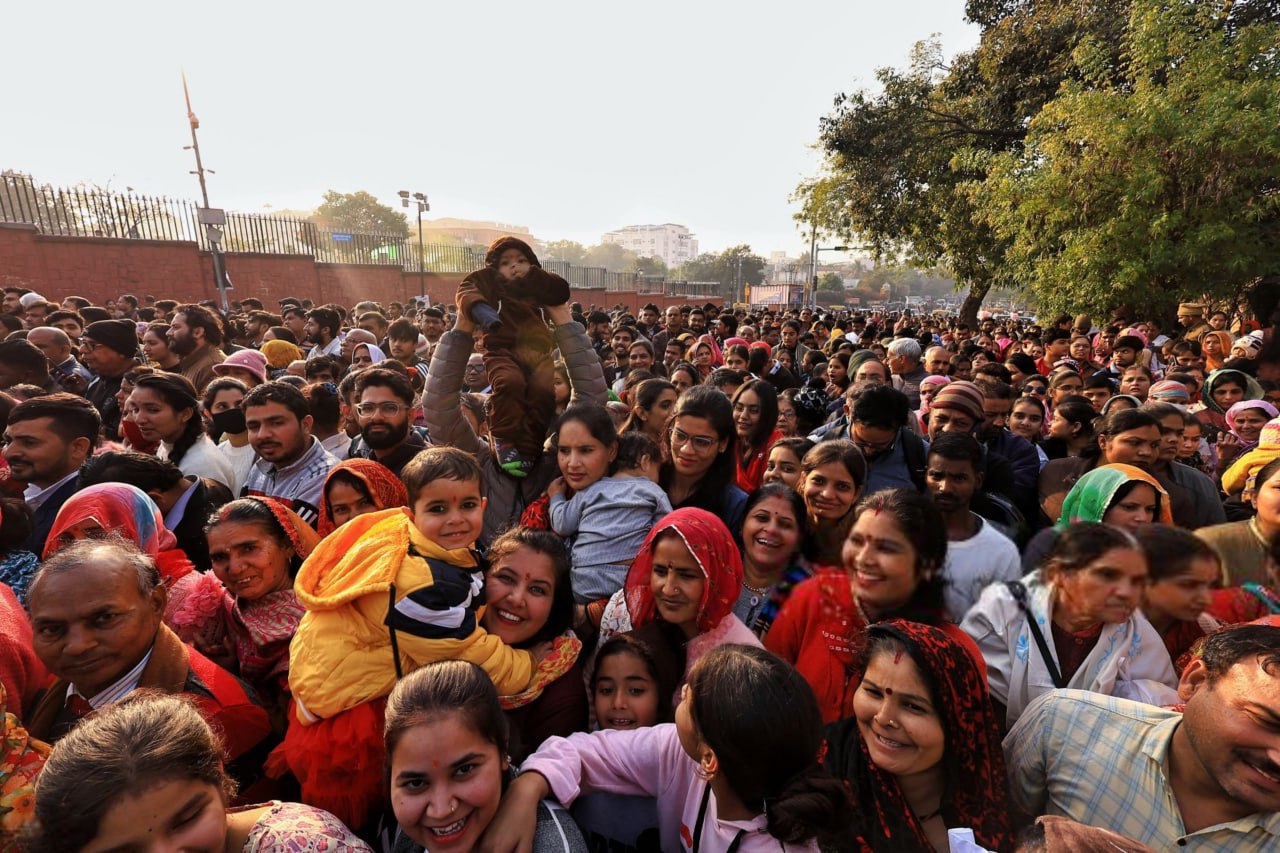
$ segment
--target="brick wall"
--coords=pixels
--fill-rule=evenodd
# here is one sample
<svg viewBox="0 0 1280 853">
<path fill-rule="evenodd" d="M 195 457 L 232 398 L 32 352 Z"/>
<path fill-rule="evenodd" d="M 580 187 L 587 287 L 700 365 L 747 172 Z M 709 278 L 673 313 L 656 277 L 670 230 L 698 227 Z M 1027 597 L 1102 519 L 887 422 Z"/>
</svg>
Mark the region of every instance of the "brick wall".
<svg viewBox="0 0 1280 853">
<path fill-rule="evenodd" d="M 85 297 L 97 304 L 124 293 L 190 301 L 218 298 L 209 254 L 189 242 L 45 236 L 28 225 L 0 224 L 0 285 L 16 284 L 36 291 L 55 303 L 72 294 Z M 419 274 L 391 266 L 325 264 L 307 255 L 230 254 L 226 258 L 228 275 L 235 287 L 231 298 L 258 297 L 269 307 L 285 296 L 350 305 L 368 299 L 386 303 L 417 296 L 422 286 Z M 660 294 L 573 289 L 570 297 L 586 308 L 593 304 L 608 309 L 619 303 L 634 312 L 651 301 L 663 309 L 670 304 L 717 302 L 721 299 L 670 297 Z M 451 303 L 462 275 L 426 273 L 424 288 L 433 301 Z"/>
</svg>

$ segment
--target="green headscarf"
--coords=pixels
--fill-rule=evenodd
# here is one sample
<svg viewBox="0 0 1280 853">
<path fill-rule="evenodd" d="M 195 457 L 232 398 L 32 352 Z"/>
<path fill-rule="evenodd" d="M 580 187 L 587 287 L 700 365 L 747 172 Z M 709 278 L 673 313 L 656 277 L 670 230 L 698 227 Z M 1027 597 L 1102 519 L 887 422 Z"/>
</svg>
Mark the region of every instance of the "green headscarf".
<svg viewBox="0 0 1280 853">
<path fill-rule="evenodd" d="M 1164 524 L 1172 524 L 1170 505 L 1168 494 L 1155 478 L 1138 468 L 1126 464 L 1114 463 L 1098 467 L 1084 474 L 1075 484 L 1065 498 L 1055 528 L 1062 532 L 1075 522 L 1093 522 L 1100 523 L 1121 488 L 1128 483 L 1136 481 L 1150 485 L 1156 490 L 1158 503 L 1157 521 Z"/>
</svg>

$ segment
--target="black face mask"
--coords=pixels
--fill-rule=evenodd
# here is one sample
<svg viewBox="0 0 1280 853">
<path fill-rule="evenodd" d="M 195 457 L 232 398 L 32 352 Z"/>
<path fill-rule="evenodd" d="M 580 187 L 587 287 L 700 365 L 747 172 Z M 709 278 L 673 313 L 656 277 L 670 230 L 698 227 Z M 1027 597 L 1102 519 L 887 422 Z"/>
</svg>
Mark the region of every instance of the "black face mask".
<svg viewBox="0 0 1280 853">
<path fill-rule="evenodd" d="M 245 414 L 241 409 L 235 408 L 220 412 L 212 416 L 212 423 L 216 431 L 222 434 L 240 434 L 247 431 Z"/>
</svg>

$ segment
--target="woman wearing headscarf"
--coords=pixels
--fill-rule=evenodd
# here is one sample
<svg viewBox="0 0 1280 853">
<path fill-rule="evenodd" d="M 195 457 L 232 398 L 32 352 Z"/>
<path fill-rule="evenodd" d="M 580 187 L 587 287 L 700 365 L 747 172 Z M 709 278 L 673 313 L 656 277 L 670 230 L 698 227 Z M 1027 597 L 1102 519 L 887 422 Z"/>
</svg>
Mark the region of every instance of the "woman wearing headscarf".
<svg viewBox="0 0 1280 853">
<path fill-rule="evenodd" d="M 710 650 L 727 642 L 760 646 L 759 638 L 731 612 L 741 593 L 743 572 L 740 554 L 727 527 L 718 517 L 704 510 L 688 507 L 676 510 L 662 519 L 647 537 L 629 571 L 624 588 L 611 598 L 602 616 L 600 644 L 616 633 L 631 632 L 650 646 L 657 661 L 662 688 L 675 696 L 695 663 Z"/>
<path fill-rule="evenodd" d="M 1210 373 L 1222 368 L 1230 356 L 1233 339 L 1228 331 L 1210 331 L 1204 333 L 1200 339 L 1201 350 L 1204 358 L 1205 370 Z"/>
<path fill-rule="evenodd" d="M 1008 851 L 1013 841 L 1000 729 L 990 701 L 984 673 L 967 648 L 942 629 L 900 619 L 870 625 L 861 660 L 864 676 L 853 701 L 853 715 L 828 726 L 822 760 L 825 767 L 845 784 L 853 801 L 855 849 L 865 853 L 947 849 L 947 831 L 952 828 L 972 828 L 976 842 L 987 850 Z M 881 740 L 900 738 L 941 747 L 940 751 L 915 748 L 906 757 L 881 745 Z M 908 666 L 900 666 L 905 654 Z"/>
<path fill-rule="evenodd" d="M 286 371 L 291 362 L 303 359 L 303 353 L 295 344 L 282 340 L 271 340 L 263 343 L 260 350 L 267 360 L 267 370 L 271 379 L 280 378 Z"/>
<path fill-rule="evenodd" d="M 1275 406 L 1261 399 L 1246 399 L 1231 405 L 1227 410 L 1224 417 L 1228 432 L 1219 439 L 1217 449 L 1219 454 L 1218 471 L 1224 474 L 1238 458 L 1258 447 L 1263 429 L 1268 422 L 1277 417 L 1280 413 Z"/>
<path fill-rule="evenodd" d="M 1128 464 L 1112 463 L 1102 465 L 1082 475 L 1071 488 L 1063 502 L 1060 514 L 1053 527 L 1041 530 L 1031 539 L 1023 553 L 1023 570 L 1029 572 L 1038 568 L 1052 548 L 1059 535 L 1073 524 L 1081 522 L 1109 523 L 1133 531 L 1138 525 L 1156 522 L 1173 525 L 1169 495 L 1158 480 L 1144 470 Z"/>
<path fill-rule="evenodd" d="M 133 543 L 155 561 L 166 586 L 172 591 L 176 583 L 194 571 L 194 566 L 185 553 L 178 548 L 175 536 L 165 526 L 159 509 L 153 500 L 138 488 L 124 483 L 112 482 L 91 486 L 76 493 L 62 506 L 50 530 L 42 556 L 46 560 L 59 550 L 77 540 L 117 535 Z"/>
<path fill-rule="evenodd" d="M 237 499 L 218 509 L 206 528 L 213 571 L 199 576 L 199 584 L 185 593 L 167 620 L 183 640 L 194 643 L 201 652 L 251 684 L 269 702 L 278 731 L 283 732 L 288 690 L 289 645 L 305 610 L 294 595 L 293 582 L 299 566 L 321 539 L 311 527 L 279 500 L 262 496 Z"/>
<path fill-rule="evenodd" d="M 343 461 L 333 468 L 326 477 L 322 493 L 317 530 L 322 539 L 348 520 L 366 513 L 408 505 L 408 496 L 403 481 L 383 465 L 372 460 L 360 458 L 351 458 Z"/>
<path fill-rule="evenodd" d="M 716 369 L 724 365 L 723 354 L 713 336 L 709 334 L 703 334 L 693 342 L 688 351 L 688 357 L 697 369 L 703 382 Z"/>
</svg>

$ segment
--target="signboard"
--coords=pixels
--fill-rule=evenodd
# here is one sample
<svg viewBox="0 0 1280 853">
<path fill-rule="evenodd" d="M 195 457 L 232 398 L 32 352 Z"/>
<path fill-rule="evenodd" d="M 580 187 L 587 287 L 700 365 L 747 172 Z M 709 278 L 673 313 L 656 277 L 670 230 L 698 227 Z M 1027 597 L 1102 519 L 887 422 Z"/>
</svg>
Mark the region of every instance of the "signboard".
<svg viewBox="0 0 1280 853">
<path fill-rule="evenodd" d="M 331 234 L 331 239 L 336 242 L 353 242 L 353 234 L 349 233 L 335 232 Z"/>
</svg>

